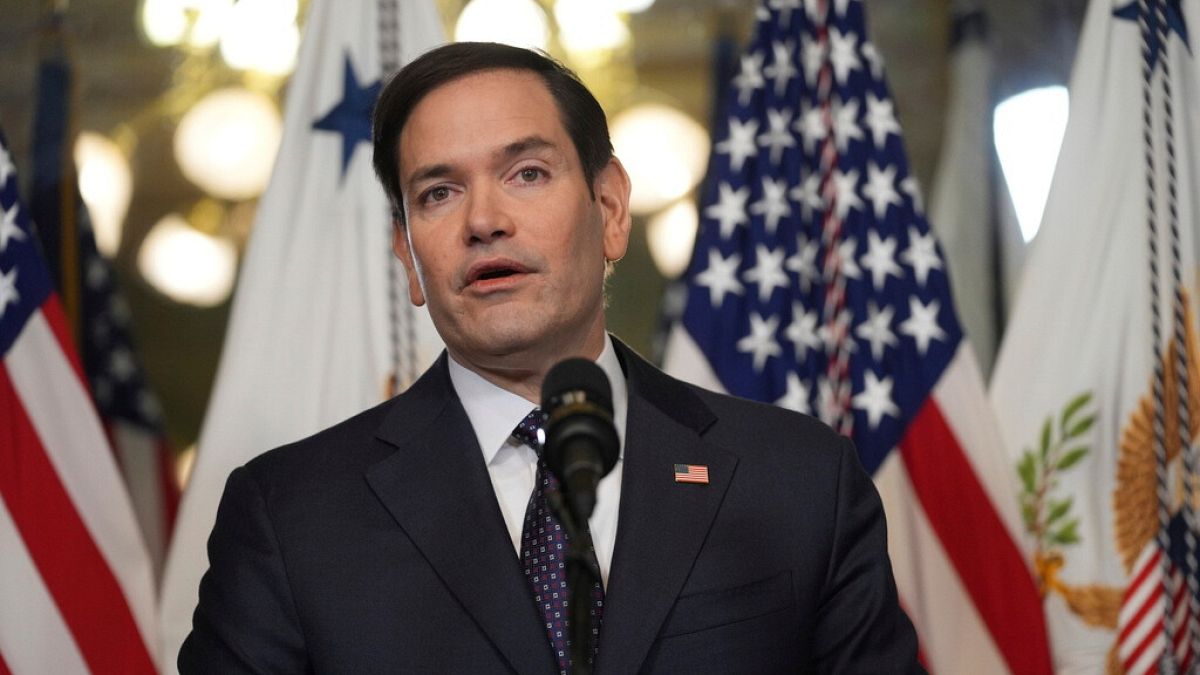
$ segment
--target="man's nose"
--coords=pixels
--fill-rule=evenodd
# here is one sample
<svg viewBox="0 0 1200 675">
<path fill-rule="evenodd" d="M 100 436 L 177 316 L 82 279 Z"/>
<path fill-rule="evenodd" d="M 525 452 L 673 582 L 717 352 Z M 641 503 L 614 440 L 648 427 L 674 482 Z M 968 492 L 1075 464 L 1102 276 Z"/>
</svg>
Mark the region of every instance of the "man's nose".
<svg viewBox="0 0 1200 675">
<path fill-rule="evenodd" d="M 465 236 L 469 243 L 487 243 L 499 238 L 510 236 L 513 232 L 513 222 L 504 206 L 504 198 L 495 187 L 482 187 L 471 191 L 467 197 Z"/>
</svg>

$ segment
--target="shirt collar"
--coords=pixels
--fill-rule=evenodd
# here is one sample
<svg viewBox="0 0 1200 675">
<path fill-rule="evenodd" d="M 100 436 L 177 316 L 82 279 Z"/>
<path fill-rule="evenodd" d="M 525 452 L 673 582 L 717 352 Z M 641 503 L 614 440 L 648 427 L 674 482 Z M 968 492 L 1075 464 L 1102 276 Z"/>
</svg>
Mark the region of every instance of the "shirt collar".
<svg viewBox="0 0 1200 675">
<path fill-rule="evenodd" d="M 524 398 L 492 383 L 473 371 L 460 364 L 451 355 L 448 364 L 451 380 L 474 430 L 486 464 L 490 464 L 500 450 L 508 443 L 513 429 L 535 406 Z M 614 422 L 620 442 L 621 457 L 623 453 L 628 402 L 626 381 L 610 337 L 606 335 L 603 350 L 596 362 L 604 371 L 611 383 L 614 412 Z"/>
</svg>

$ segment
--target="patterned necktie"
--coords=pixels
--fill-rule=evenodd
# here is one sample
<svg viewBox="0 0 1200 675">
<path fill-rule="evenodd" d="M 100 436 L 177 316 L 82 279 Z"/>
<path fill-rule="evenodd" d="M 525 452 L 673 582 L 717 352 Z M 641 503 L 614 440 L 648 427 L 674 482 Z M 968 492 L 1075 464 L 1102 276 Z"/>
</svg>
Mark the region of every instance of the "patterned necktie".
<svg viewBox="0 0 1200 675">
<path fill-rule="evenodd" d="M 512 436 L 535 450 L 539 457 L 535 486 L 528 505 L 523 526 L 521 555 L 526 575 L 531 585 L 536 603 L 544 618 L 546 630 L 557 659 L 560 673 L 564 675 L 569 672 L 571 664 L 568 623 L 568 588 L 566 562 L 569 537 L 547 502 L 547 492 L 558 490 L 558 480 L 547 468 L 545 462 L 541 460 L 542 446 L 540 435 L 546 421 L 546 414 L 539 408 L 535 408 L 514 429 Z M 603 606 L 603 587 L 598 580 L 591 589 L 591 606 L 592 644 L 597 646 Z M 592 566 L 598 570 L 593 549 L 589 551 Z"/>
</svg>

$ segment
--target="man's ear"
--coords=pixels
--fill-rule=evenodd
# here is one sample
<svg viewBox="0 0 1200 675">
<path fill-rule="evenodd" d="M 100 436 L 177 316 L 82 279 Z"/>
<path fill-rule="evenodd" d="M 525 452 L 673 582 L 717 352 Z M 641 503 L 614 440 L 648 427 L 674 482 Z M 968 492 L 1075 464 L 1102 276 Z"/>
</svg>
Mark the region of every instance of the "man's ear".
<svg viewBox="0 0 1200 675">
<path fill-rule="evenodd" d="M 425 304 L 425 300 L 417 272 L 415 260 L 412 254 L 407 228 L 398 217 L 392 220 L 393 232 L 393 239 L 392 246 L 394 254 L 402 263 L 405 269 L 408 283 L 408 289 L 411 303 L 416 306 L 421 306 Z"/>
<path fill-rule="evenodd" d="M 631 184 L 628 174 L 619 160 L 614 155 L 598 174 L 595 181 L 595 195 L 600 207 L 603 220 L 603 245 L 606 261 L 615 262 L 623 258 L 627 250 L 632 224 L 629 202 L 631 189 Z"/>
</svg>

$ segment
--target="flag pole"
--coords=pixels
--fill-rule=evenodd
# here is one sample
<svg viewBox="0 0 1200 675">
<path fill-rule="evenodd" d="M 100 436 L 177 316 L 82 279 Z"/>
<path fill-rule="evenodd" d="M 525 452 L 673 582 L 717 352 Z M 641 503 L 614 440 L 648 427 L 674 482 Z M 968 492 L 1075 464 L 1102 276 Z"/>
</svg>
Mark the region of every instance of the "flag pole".
<svg viewBox="0 0 1200 675">
<path fill-rule="evenodd" d="M 73 125 L 69 112 L 72 107 L 73 83 L 64 29 L 69 0 L 45 0 L 44 5 L 46 14 L 40 34 L 39 90 L 48 86 L 59 90 L 52 92 L 39 91 L 39 105 L 54 103 L 51 99 L 41 97 L 57 95 L 63 112 L 60 129 L 45 129 L 53 137 L 57 137 L 57 164 L 59 174 L 57 178 L 58 226 L 57 269 L 52 270 L 59 286 L 60 295 L 74 342 L 77 347 L 81 345 L 81 310 L 78 245 L 77 238 L 77 177 L 73 157 Z M 39 109 L 39 117 L 47 116 L 47 111 Z M 49 117 L 45 123 L 54 124 L 54 120 Z M 49 224 L 42 222 L 38 226 L 44 228 Z M 35 172 L 35 183 L 39 176 Z"/>
</svg>

